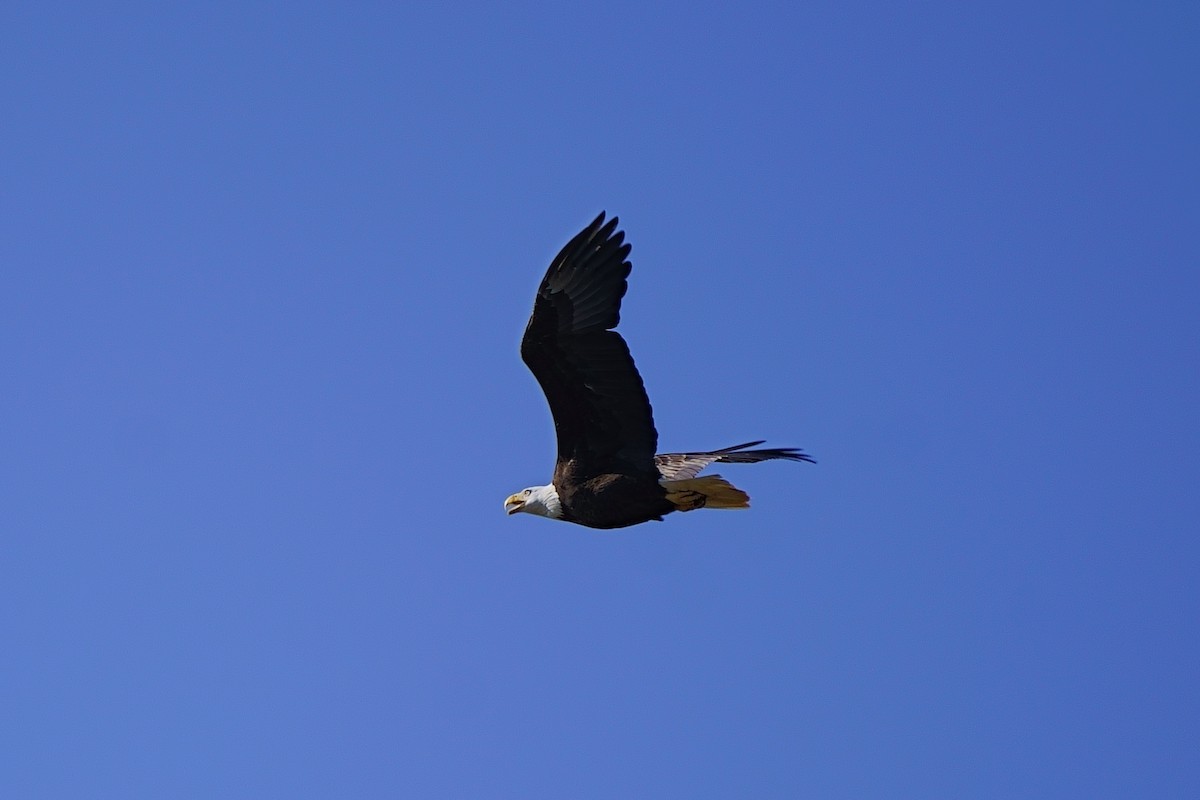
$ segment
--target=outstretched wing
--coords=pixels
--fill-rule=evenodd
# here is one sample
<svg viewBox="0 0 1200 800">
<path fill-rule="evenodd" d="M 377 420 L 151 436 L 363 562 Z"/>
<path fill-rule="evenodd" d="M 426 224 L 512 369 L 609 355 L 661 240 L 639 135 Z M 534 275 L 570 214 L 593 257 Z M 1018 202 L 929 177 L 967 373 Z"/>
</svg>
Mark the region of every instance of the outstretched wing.
<svg viewBox="0 0 1200 800">
<path fill-rule="evenodd" d="M 604 212 L 570 241 L 554 259 L 538 289 L 534 307 L 521 344 L 521 355 L 544 391 L 556 426 L 559 469 L 568 461 L 576 478 L 609 473 L 655 474 L 653 458 L 658 440 L 648 396 L 624 339 L 615 331 L 631 265 L 627 259 L 631 248 L 617 229 L 617 217 L 605 222 Z"/>
<path fill-rule="evenodd" d="M 655 456 L 655 461 L 663 480 L 687 480 L 695 477 L 706 467 L 715 462 L 732 463 L 756 463 L 761 461 L 777 459 L 815 463 L 812 458 L 797 448 L 782 448 L 749 450 L 745 449 L 764 443 L 760 440 L 709 452 L 660 454 Z"/>
</svg>

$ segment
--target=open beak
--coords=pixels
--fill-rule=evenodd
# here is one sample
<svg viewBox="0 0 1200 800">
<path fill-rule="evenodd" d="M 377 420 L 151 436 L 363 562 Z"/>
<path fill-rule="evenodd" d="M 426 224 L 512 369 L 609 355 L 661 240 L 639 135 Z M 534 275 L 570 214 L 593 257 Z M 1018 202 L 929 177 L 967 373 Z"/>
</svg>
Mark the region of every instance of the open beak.
<svg viewBox="0 0 1200 800">
<path fill-rule="evenodd" d="M 518 493 L 510 496 L 505 500 L 504 507 L 507 514 L 511 515 L 520 511 L 524 508 L 525 501 Z"/>
</svg>

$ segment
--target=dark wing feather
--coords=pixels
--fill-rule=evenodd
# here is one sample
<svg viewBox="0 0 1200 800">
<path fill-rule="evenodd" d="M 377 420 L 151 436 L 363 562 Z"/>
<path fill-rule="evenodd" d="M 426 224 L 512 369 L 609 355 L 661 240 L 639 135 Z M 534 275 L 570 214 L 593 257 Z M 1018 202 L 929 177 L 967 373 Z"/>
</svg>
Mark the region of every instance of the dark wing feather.
<svg viewBox="0 0 1200 800">
<path fill-rule="evenodd" d="M 797 448 L 777 448 L 749 450 L 745 449 L 764 443 L 761 441 L 754 441 L 719 450 L 703 452 L 659 454 L 655 456 L 655 461 L 663 480 L 681 480 L 693 478 L 706 467 L 713 463 L 755 463 L 767 460 L 779 459 L 815 463 L 814 459 Z"/>
<path fill-rule="evenodd" d="M 625 341 L 615 330 L 631 267 L 627 259 L 630 249 L 615 217 L 605 223 L 604 213 L 571 240 L 554 259 L 538 289 L 534 307 L 521 344 L 521 355 L 543 389 L 553 416 L 557 433 L 559 472 L 568 461 L 575 479 L 613 472 L 657 475 L 653 459 L 657 441 L 649 400 Z"/>
</svg>

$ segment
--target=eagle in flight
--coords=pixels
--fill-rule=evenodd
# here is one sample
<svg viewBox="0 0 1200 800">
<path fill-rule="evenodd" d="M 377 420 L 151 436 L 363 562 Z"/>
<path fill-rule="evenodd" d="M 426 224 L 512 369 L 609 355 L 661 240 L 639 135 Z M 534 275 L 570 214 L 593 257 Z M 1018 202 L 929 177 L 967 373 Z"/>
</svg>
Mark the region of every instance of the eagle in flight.
<svg viewBox="0 0 1200 800">
<path fill-rule="evenodd" d="M 508 515 L 525 512 L 601 529 L 620 528 L 663 518 L 667 513 L 705 508 L 736 509 L 749 507 L 749 496 L 717 475 L 697 476 L 712 463 L 753 463 L 774 459 L 813 462 L 812 458 L 797 448 L 754 449 L 762 440 L 713 451 L 657 454 L 657 434 L 647 393 L 623 337 L 615 331 L 630 272 L 629 251 L 615 216 L 606 223 L 603 212 L 564 247 L 551 264 L 538 289 L 532 313 L 521 343 L 521 356 L 543 389 L 553 417 L 557 436 L 557 460 L 551 484 L 527 488 L 508 497 L 503 504 Z"/>
</svg>

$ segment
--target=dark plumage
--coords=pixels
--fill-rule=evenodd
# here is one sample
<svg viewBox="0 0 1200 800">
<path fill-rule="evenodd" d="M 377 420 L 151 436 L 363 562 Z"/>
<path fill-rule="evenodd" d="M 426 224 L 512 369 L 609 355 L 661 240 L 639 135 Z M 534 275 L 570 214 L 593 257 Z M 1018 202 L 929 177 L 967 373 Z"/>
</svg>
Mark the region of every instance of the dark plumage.
<svg viewBox="0 0 1200 800">
<path fill-rule="evenodd" d="M 717 476 L 695 477 L 706 466 L 714 462 L 749 463 L 773 459 L 813 461 L 795 448 L 748 450 L 760 441 L 709 452 L 656 455 L 657 437 L 648 396 L 624 339 L 615 331 L 631 268 L 628 245 L 615 217 L 607 222 L 604 213 L 571 240 L 554 259 L 538 289 L 533 311 L 521 343 L 521 355 L 545 392 L 555 424 L 558 446 L 557 462 L 551 486 L 533 487 L 506 500 L 508 512 L 528 511 L 596 528 L 615 528 L 661 519 L 668 512 L 706 507 L 731 508 L 748 507 L 748 497 Z"/>
</svg>

